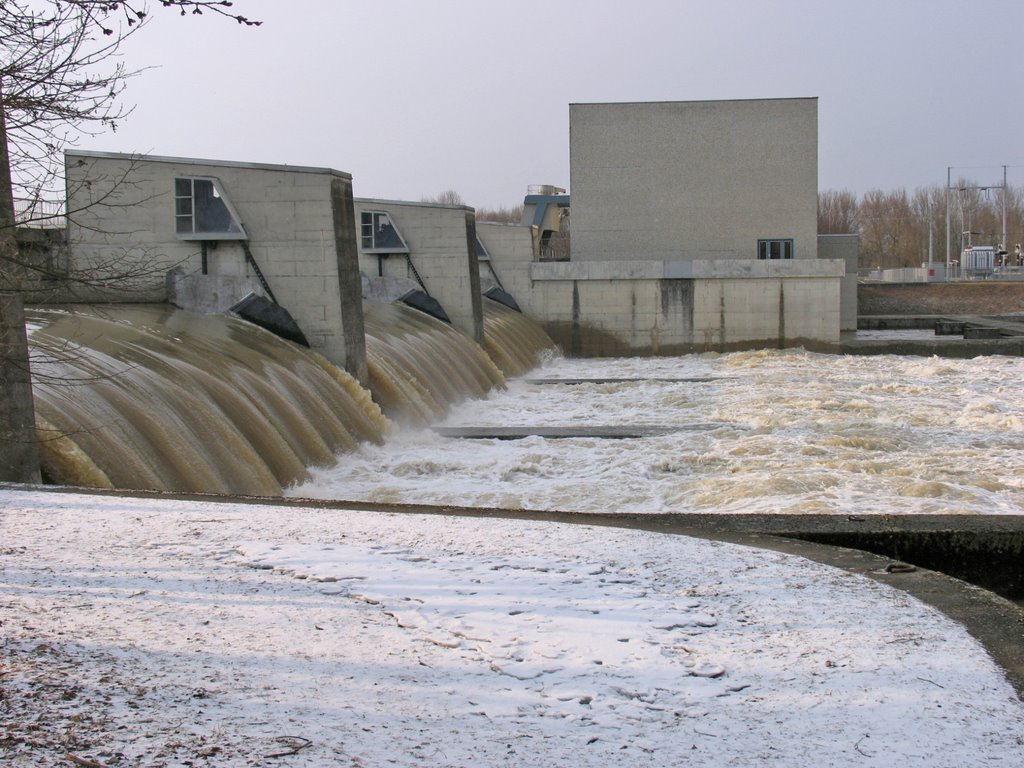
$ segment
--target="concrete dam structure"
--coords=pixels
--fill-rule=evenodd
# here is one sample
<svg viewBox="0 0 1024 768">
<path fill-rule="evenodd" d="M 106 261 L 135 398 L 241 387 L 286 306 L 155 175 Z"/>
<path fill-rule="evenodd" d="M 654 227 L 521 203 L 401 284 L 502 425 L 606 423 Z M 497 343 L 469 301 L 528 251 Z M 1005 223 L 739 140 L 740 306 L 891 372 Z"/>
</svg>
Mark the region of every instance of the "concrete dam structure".
<svg viewBox="0 0 1024 768">
<path fill-rule="evenodd" d="M 367 302 L 370 390 L 318 354 L 229 315 L 203 316 L 160 305 L 113 305 L 31 309 L 28 316 L 41 461 L 45 480 L 59 484 L 106 488 L 278 496 L 284 488 L 309 480 L 309 468 L 331 466 L 339 455 L 365 442 L 382 442 L 398 423 L 424 424 L 442 418 L 453 405 L 468 397 L 480 397 L 505 384 L 505 376 L 479 345 L 454 328 L 408 307 Z M 552 344 L 522 316 L 512 317 L 496 307 L 490 344 L 502 360 L 527 362 Z"/>
<path fill-rule="evenodd" d="M 189 504 L 247 501 L 280 509 L 315 506 L 339 512 L 322 529 L 332 536 L 347 535 L 356 508 L 424 514 L 545 520 L 590 526 L 616 526 L 721 540 L 800 554 L 905 589 L 971 626 L 1022 691 L 1024 676 L 1018 607 L 925 569 L 936 569 L 1021 601 L 1024 524 L 1022 361 L 985 350 L 981 360 L 839 355 L 843 332 L 857 328 L 857 237 L 817 234 L 817 108 L 815 99 L 570 106 L 574 251 L 551 246 L 571 210 L 563 189 L 531 197 L 521 224 L 478 224 L 470 207 L 354 197 L 351 175 L 331 169 L 87 152 L 66 154 L 69 217 L 64 235 L 42 239 L 35 253 L 59 279 L 26 290 L 39 442 L 45 481 L 60 486 L 91 486 L 83 529 L 116 497 L 175 496 Z M 295 344 L 229 313 L 253 296 L 293 320 Z M 786 600 L 809 601 L 800 584 L 787 583 Z M 611 565 L 623 550 L 613 544 L 598 555 Z M 692 584 L 717 588 L 706 570 Z M 510 547 L 530 549 L 516 529 Z"/>
</svg>

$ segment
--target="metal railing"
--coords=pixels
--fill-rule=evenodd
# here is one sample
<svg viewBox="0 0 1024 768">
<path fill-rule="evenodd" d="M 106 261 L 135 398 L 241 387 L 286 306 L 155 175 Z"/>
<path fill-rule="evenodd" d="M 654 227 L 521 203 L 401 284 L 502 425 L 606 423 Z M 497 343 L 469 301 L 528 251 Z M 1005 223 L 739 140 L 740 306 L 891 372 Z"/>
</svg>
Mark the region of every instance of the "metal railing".
<svg viewBox="0 0 1024 768">
<path fill-rule="evenodd" d="M 45 229 L 60 228 L 65 227 L 65 204 L 61 201 L 38 199 L 23 199 L 15 198 L 14 203 L 15 222 L 17 226 Z"/>
</svg>

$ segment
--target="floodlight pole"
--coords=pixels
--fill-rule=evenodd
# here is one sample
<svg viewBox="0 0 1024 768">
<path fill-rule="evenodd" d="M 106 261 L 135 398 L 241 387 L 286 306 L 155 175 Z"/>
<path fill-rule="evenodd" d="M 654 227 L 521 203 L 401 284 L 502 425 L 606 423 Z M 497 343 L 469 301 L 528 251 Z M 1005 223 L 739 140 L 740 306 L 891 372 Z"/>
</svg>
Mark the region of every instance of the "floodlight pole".
<svg viewBox="0 0 1024 768">
<path fill-rule="evenodd" d="M 1007 166 L 1003 165 L 1002 203 L 1002 224 L 1001 247 L 1004 251 L 1008 251 L 1007 234 Z M 1005 255 L 1002 258 L 1004 262 L 1009 260 Z"/>
<path fill-rule="evenodd" d="M 946 211 L 945 219 L 946 229 L 946 281 L 950 280 L 951 256 L 950 200 L 951 174 L 951 166 L 947 166 L 947 181 L 945 193 Z"/>
</svg>

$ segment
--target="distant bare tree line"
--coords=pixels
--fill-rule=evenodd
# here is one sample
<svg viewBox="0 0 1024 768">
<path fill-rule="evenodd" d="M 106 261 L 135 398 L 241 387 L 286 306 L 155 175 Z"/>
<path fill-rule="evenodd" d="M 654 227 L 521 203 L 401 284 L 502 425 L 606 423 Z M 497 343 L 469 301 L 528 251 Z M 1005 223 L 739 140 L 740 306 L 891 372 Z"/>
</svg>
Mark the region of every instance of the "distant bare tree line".
<svg viewBox="0 0 1024 768">
<path fill-rule="evenodd" d="M 510 224 L 517 224 L 521 223 L 523 212 L 523 204 L 519 204 L 514 206 L 508 207 L 501 206 L 497 208 L 493 209 L 482 207 L 476 209 L 476 217 L 477 221 L 492 222 Z"/>
<path fill-rule="evenodd" d="M 909 192 L 903 189 L 893 191 L 871 190 L 859 197 L 848 190 L 828 190 L 818 193 L 818 230 L 820 234 L 860 234 L 860 269 L 918 267 L 929 259 L 929 246 L 934 261 L 946 261 L 947 190 L 939 184 Z M 1003 188 L 981 189 L 971 182 L 959 181 L 948 192 L 951 247 L 950 259 L 959 260 L 962 245 L 1005 245 L 1012 255 L 1016 244 L 1024 243 L 1024 189 L 1013 187 L 1006 188 L 1006 243 L 1003 243 Z"/>
<path fill-rule="evenodd" d="M 475 217 L 477 221 L 481 221 L 514 224 L 520 224 L 523 211 L 523 204 L 507 207 L 502 206 L 494 209 L 479 206 L 475 210 Z M 420 202 L 433 204 L 456 205 L 468 205 L 460 193 L 453 189 L 448 189 L 432 196 L 421 196 Z"/>
</svg>

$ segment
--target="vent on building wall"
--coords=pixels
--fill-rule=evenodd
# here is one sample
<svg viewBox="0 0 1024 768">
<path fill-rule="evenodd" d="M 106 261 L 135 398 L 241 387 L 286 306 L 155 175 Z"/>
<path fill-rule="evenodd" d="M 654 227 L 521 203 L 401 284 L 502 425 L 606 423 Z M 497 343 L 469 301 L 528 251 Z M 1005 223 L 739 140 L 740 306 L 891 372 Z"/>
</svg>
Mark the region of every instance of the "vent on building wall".
<svg viewBox="0 0 1024 768">
<path fill-rule="evenodd" d="M 412 290 L 399 297 L 398 301 L 405 304 L 410 307 L 425 313 L 446 323 L 451 324 L 451 320 L 439 302 L 435 299 L 423 291 L 416 290 Z"/>
</svg>

